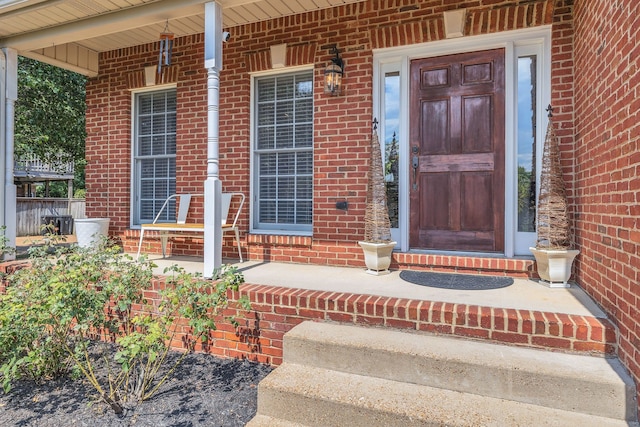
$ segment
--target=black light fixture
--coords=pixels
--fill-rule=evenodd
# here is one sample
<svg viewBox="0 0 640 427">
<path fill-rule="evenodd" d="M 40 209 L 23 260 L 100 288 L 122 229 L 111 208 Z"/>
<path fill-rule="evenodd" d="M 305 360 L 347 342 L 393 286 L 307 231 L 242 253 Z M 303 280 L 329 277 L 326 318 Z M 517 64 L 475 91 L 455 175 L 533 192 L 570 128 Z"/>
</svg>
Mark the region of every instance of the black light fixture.
<svg viewBox="0 0 640 427">
<path fill-rule="evenodd" d="M 164 30 L 160 34 L 160 49 L 158 63 L 158 74 L 162 74 L 162 67 L 171 65 L 172 50 L 174 42 L 174 33 L 169 31 L 169 25 L 167 19 Z"/>
<path fill-rule="evenodd" d="M 330 59 L 332 63 L 328 65 L 324 72 L 325 78 L 325 93 L 335 96 L 340 94 L 342 80 L 344 73 L 344 63 L 342 59 L 339 55 L 339 51 L 336 46 L 333 46 L 331 53 L 335 54 L 335 57 Z"/>
</svg>

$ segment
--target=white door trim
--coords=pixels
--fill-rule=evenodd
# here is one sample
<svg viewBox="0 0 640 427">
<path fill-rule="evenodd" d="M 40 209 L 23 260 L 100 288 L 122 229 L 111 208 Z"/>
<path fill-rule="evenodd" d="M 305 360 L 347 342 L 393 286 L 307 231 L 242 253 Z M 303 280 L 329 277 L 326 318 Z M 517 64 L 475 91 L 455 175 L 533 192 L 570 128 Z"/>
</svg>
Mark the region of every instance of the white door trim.
<svg viewBox="0 0 640 427">
<path fill-rule="evenodd" d="M 499 48 L 505 48 L 505 181 L 505 256 L 529 255 L 527 248 L 535 242 L 535 233 L 516 233 L 517 219 L 517 158 L 516 139 L 517 135 L 516 122 L 516 76 L 518 55 L 534 53 L 538 55 L 538 68 L 539 76 L 537 112 L 539 126 L 537 130 L 538 151 L 537 160 L 541 159 L 542 147 L 546 125 L 546 114 L 544 110 L 550 101 L 551 75 L 551 26 L 547 25 L 533 28 L 423 43 L 409 46 L 379 49 L 373 50 L 373 115 L 382 121 L 384 112 L 381 104 L 384 97 L 384 70 L 397 68 L 400 72 L 400 102 L 399 149 L 400 162 L 399 203 L 399 229 L 393 230 L 399 249 L 403 252 L 409 251 L 409 204 L 408 189 L 409 169 L 408 165 L 409 151 L 409 68 L 411 59 L 432 57 Z M 383 145 L 385 138 L 380 138 Z M 536 170 L 540 170 L 539 164 Z"/>
</svg>

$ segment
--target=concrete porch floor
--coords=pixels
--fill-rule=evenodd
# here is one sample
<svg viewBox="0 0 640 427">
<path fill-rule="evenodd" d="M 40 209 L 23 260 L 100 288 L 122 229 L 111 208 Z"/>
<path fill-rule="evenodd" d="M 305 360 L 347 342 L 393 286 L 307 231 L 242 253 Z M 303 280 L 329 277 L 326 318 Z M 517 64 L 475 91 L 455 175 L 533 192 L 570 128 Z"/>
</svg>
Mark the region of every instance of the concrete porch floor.
<svg viewBox="0 0 640 427">
<path fill-rule="evenodd" d="M 243 274 L 247 284 L 266 285 L 311 290 L 359 294 L 473 305 L 488 307 L 507 308 L 588 316 L 599 318 L 607 318 L 605 314 L 580 287 L 574 284 L 568 289 L 557 288 L 551 289 L 534 280 L 515 278 L 512 285 L 501 289 L 463 291 L 435 288 L 417 285 L 405 281 L 399 277 L 399 271 L 392 271 L 389 275 L 375 276 L 366 273 L 364 268 L 357 268 L 270 262 L 248 261 L 241 263 L 236 259 L 226 259 L 222 262 L 236 266 Z M 203 273 L 203 263 L 201 257 L 173 256 L 164 258 L 159 254 L 148 254 L 149 258 L 158 266 L 155 270 L 156 274 L 162 274 L 166 267 L 176 264 L 184 268 L 189 273 Z M 24 252 L 28 246 L 41 242 L 43 236 L 30 236 L 17 238 L 17 247 Z M 75 235 L 65 236 L 67 243 L 75 243 Z"/>
<path fill-rule="evenodd" d="M 412 284 L 401 279 L 398 271 L 392 271 L 389 275 L 375 276 L 366 273 L 364 268 L 357 268 L 250 261 L 240 263 L 236 260 L 228 259 L 222 261 L 235 266 L 243 273 L 246 284 L 265 285 L 312 290 L 360 294 L 474 305 L 487 307 L 508 308 L 606 318 L 605 314 L 590 298 L 584 291 L 574 284 L 568 289 L 551 289 L 533 280 L 515 278 L 513 284 L 507 287 L 493 290 L 484 290 L 462 291 L 434 288 Z M 187 272 L 202 273 L 203 267 L 201 257 L 172 256 L 163 259 L 161 255 L 150 254 L 149 258 L 159 266 L 154 270 L 161 275 L 166 267 L 176 264 L 184 268 Z"/>
</svg>

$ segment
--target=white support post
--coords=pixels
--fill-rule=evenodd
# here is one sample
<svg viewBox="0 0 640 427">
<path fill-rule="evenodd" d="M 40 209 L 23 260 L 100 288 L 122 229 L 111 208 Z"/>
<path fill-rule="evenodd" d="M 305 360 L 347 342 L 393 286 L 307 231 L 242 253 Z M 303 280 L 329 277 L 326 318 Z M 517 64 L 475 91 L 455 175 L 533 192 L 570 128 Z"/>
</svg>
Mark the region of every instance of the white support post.
<svg viewBox="0 0 640 427">
<path fill-rule="evenodd" d="M 219 105 L 220 71 L 222 67 L 222 6 L 216 2 L 205 3 L 205 67 L 208 73 L 207 82 L 208 101 L 207 110 L 208 131 L 207 146 L 207 176 L 204 186 L 204 262 L 203 273 L 204 277 L 212 277 L 213 271 L 222 265 L 222 225 L 221 212 L 222 184 L 219 178 Z"/>
<path fill-rule="evenodd" d="M 4 50 L 0 49 L 0 205 L 0 226 L 6 226 L 5 217 L 5 175 L 5 171 L 6 123 L 6 115 L 5 111 L 6 99 L 6 57 L 4 53 Z M 0 231 L 0 236 L 7 234 Z M 0 260 L 5 258 L 0 256 Z"/>
<path fill-rule="evenodd" d="M 4 66 L 0 73 L 0 93 L 1 91 L 0 101 L 3 105 L 0 122 L 0 149 L 3 153 L 0 158 L 2 179 L 0 183 L 3 191 L 1 225 L 6 226 L 5 233 L 8 246 L 15 247 L 16 243 L 16 187 L 14 183 L 14 128 L 15 102 L 17 98 L 17 65 L 18 58 L 16 50 L 3 47 L 0 64 Z M 14 254 L 4 255 L 4 259 L 14 259 Z"/>
</svg>

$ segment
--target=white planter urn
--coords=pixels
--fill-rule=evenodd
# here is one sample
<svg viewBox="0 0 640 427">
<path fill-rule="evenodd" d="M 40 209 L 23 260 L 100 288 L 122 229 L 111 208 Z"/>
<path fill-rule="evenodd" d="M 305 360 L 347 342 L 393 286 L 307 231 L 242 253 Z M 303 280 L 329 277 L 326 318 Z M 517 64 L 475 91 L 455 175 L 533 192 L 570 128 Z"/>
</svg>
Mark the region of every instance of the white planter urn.
<svg viewBox="0 0 640 427">
<path fill-rule="evenodd" d="M 551 288 L 570 288 L 568 281 L 571 275 L 574 258 L 579 254 L 579 250 L 561 249 L 541 249 L 530 247 L 530 250 L 533 254 L 536 260 L 538 274 L 543 281 Z"/>
<path fill-rule="evenodd" d="M 364 241 L 358 241 L 359 244 L 363 250 L 365 259 L 365 264 L 367 268 L 366 272 L 373 275 L 379 275 L 390 274 L 388 269 L 390 265 L 392 252 L 397 243 L 395 242 L 376 243 Z"/>
<path fill-rule="evenodd" d="M 75 231 L 78 245 L 81 247 L 86 248 L 99 244 L 103 236 L 107 236 L 108 233 L 110 218 L 86 218 L 84 219 L 75 219 Z"/>
</svg>

